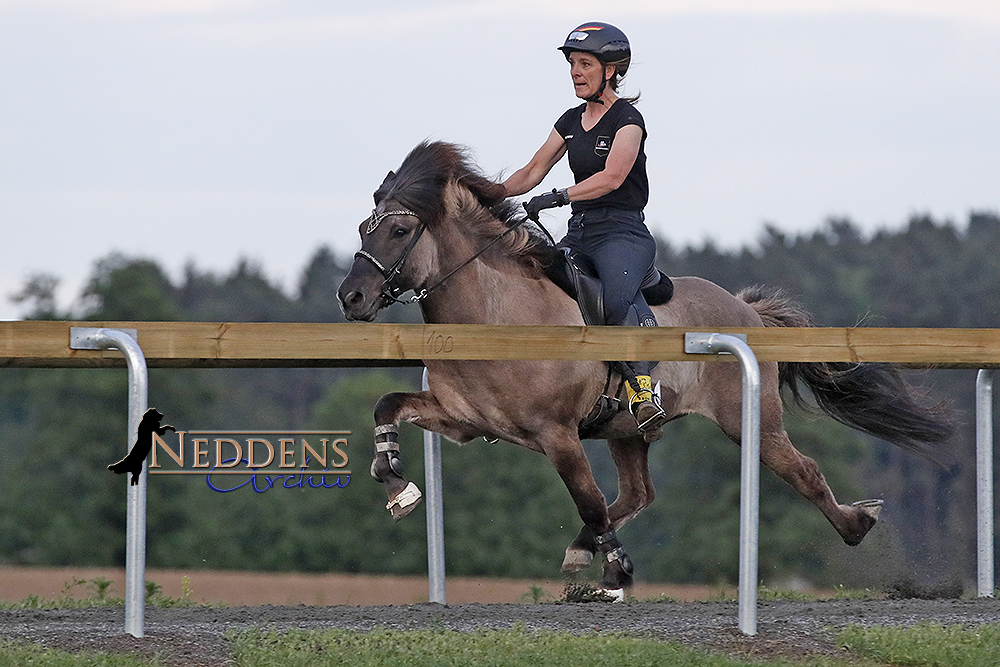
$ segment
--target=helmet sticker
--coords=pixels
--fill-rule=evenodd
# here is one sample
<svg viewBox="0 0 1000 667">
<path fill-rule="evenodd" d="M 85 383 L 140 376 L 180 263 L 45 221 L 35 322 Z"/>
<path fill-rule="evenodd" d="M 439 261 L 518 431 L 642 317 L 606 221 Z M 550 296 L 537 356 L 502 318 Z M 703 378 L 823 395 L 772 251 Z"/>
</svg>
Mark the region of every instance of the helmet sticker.
<svg viewBox="0 0 1000 667">
<path fill-rule="evenodd" d="M 591 31 L 599 31 L 603 29 L 602 26 L 581 26 L 576 29 L 567 37 L 567 41 L 583 41 L 587 39 Z"/>
</svg>

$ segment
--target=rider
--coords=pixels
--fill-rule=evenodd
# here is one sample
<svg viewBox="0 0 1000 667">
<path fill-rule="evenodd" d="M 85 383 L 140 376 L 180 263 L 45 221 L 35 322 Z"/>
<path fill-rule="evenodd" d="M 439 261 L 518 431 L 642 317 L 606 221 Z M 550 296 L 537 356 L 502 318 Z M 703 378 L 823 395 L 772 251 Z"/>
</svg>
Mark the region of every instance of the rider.
<svg viewBox="0 0 1000 667">
<path fill-rule="evenodd" d="M 504 183 L 508 197 L 524 194 L 538 185 L 566 152 L 575 182 L 572 186 L 533 197 L 523 206 L 534 220 L 542 209 L 572 204 L 567 234 L 558 244 L 589 258 L 602 282 L 606 321 L 609 325 L 656 326 L 655 319 L 639 288 L 653 266 L 656 244 L 644 222 L 644 208 L 649 197 L 644 148 L 646 133 L 643 118 L 634 106 L 639 97 L 621 98 L 616 94 L 630 64 L 631 48 L 624 32 L 607 23 L 587 22 L 574 29 L 560 48 L 569 63 L 575 93 L 584 103 L 565 112 L 556 122 L 546 141 L 525 166 L 512 174 Z M 655 362 L 627 362 L 637 378 L 637 388 L 626 382 L 630 410 L 643 432 L 654 431 L 668 419 L 651 387 L 650 373 Z"/>
</svg>

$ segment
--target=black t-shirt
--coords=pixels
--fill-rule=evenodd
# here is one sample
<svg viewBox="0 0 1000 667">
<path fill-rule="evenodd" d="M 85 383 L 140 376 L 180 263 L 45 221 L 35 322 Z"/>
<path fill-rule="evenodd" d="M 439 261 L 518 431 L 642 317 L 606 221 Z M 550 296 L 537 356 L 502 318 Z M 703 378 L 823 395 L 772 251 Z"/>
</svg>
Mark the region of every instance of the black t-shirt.
<svg viewBox="0 0 1000 667">
<path fill-rule="evenodd" d="M 572 211 L 577 212 L 600 207 L 610 207 L 629 210 L 643 210 L 648 200 L 648 184 L 644 146 L 647 134 L 642 116 L 636 108 L 626 100 L 618 99 L 591 130 L 583 131 L 582 116 L 587 104 L 570 109 L 557 120 L 554 127 L 566 142 L 570 167 L 577 183 L 603 170 L 615 136 L 619 129 L 628 125 L 638 125 L 642 130 L 642 139 L 634 165 L 623 183 L 619 188 L 597 199 L 572 202 Z"/>
</svg>

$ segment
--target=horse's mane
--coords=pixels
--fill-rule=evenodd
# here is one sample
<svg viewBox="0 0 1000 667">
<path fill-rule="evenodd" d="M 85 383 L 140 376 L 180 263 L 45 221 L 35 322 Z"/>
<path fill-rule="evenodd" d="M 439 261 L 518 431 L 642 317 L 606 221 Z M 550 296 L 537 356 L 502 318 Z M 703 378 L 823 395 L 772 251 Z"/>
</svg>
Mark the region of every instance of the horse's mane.
<svg viewBox="0 0 1000 667">
<path fill-rule="evenodd" d="M 502 184 L 485 176 L 474 163 L 467 148 L 445 142 L 423 142 L 414 148 L 395 172 L 390 172 L 374 194 L 375 204 L 388 198 L 410 209 L 433 231 L 446 215 L 459 216 L 463 228 L 473 231 L 487 242 L 506 232 L 511 226 L 519 224 L 496 245 L 510 256 L 527 264 L 542 268 L 549 265 L 556 250 L 541 229 L 530 221 L 525 221 L 523 211 L 516 201 L 507 198 Z"/>
</svg>

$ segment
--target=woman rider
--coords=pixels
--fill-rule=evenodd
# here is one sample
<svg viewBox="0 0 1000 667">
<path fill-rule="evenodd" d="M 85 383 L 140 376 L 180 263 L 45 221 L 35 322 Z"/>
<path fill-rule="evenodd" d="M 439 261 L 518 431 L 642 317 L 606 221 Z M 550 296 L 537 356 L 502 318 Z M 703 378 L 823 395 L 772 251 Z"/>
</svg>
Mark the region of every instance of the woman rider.
<svg viewBox="0 0 1000 667">
<path fill-rule="evenodd" d="M 602 283 L 607 325 L 656 326 L 656 321 L 641 292 L 640 285 L 654 265 L 655 242 L 645 225 L 643 210 L 649 197 L 644 146 L 646 135 L 643 118 L 634 106 L 638 98 L 620 98 L 616 93 L 630 63 L 631 49 L 625 33 L 608 23 L 590 22 L 573 29 L 560 49 L 568 60 L 575 93 L 585 103 L 566 112 L 558 119 L 544 144 L 524 167 L 513 173 L 504 183 L 508 196 L 522 195 L 537 186 L 566 152 L 576 184 L 534 197 L 524 204 L 530 218 L 536 219 L 541 209 L 572 204 L 567 234 L 559 244 L 585 256 L 592 262 Z M 654 362 L 628 362 L 637 379 L 638 388 L 626 383 L 630 410 L 642 431 L 650 432 L 662 425 L 667 418 L 651 388 L 650 373 Z"/>
</svg>

